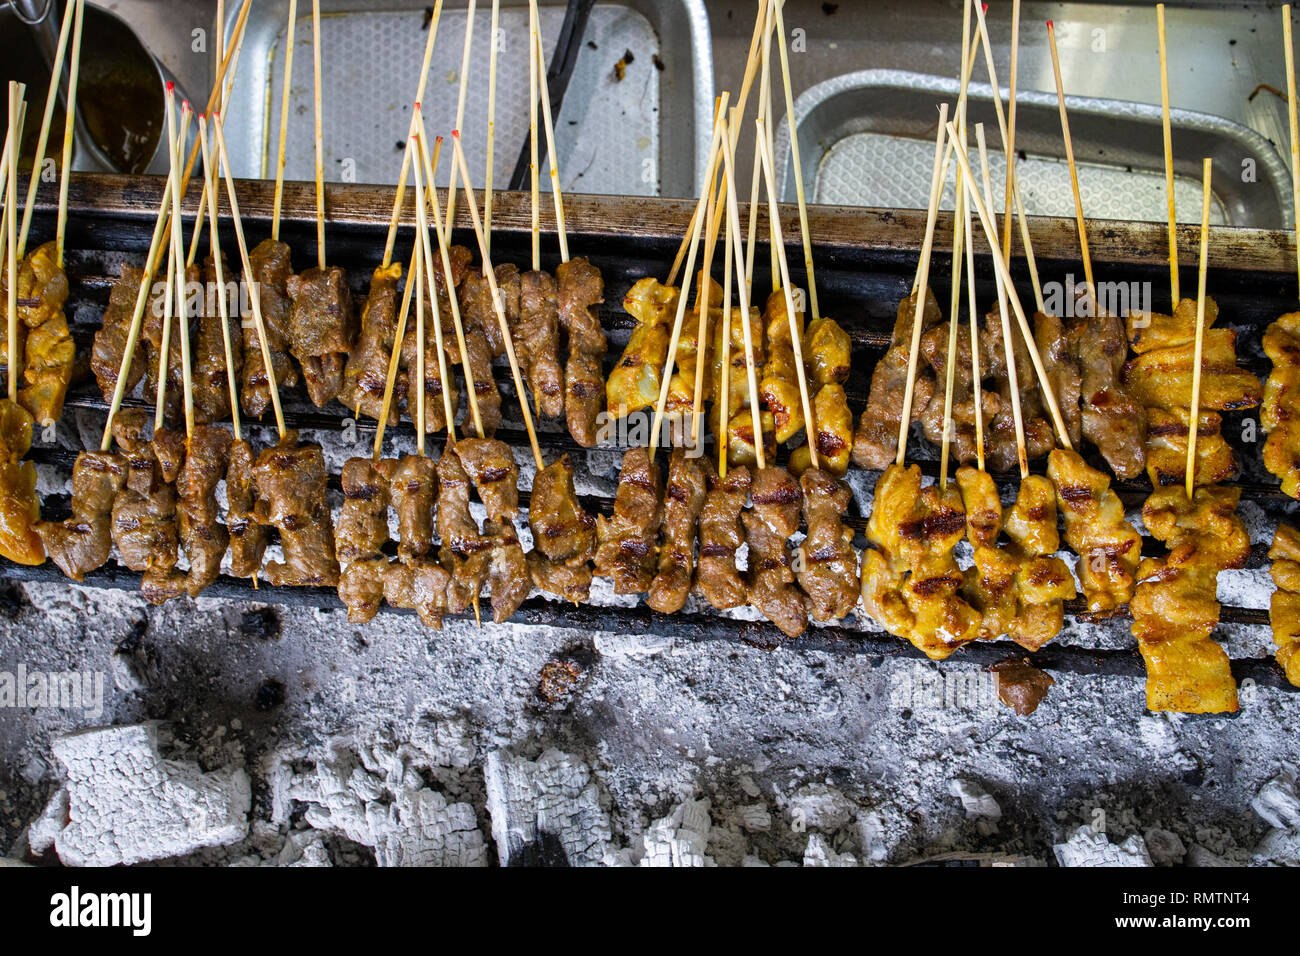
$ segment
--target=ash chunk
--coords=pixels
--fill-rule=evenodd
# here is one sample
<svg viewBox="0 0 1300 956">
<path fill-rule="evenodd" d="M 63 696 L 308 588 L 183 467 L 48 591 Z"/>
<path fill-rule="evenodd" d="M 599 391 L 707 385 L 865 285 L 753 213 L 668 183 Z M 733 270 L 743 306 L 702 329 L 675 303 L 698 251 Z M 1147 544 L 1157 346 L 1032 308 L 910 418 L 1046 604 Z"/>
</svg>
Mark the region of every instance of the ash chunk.
<svg viewBox="0 0 1300 956">
<path fill-rule="evenodd" d="M 1059 864 L 1064 867 L 1151 867 L 1153 863 L 1142 837 L 1133 835 L 1120 844 L 1111 844 L 1105 833 L 1094 832 L 1090 826 L 1083 825 L 1071 835 L 1067 842 L 1054 845 L 1054 851 Z"/>
<path fill-rule="evenodd" d="M 999 699 L 1015 713 L 1022 716 L 1032 714 L 1046 696 L 1055 681 L 1050 675 L 1030 664 L 1027 659 L 1011 657 L 994 663 L 989 669 L 994 675 Z"/>
<path fill-rule="evenodd" d="M 53 752 L 66 769 L 66 795 L 54 798 L 66 801 L 67 823 L 54 836 L 54 847 L 65 866 L 109 866 L 182 856 L 203 847 L 231 844 L 247 836 L 251 797 L 250 780 L 242 768 L 227 768 L 206 774 L 195 764 L 162 759 L 159 754 L 156 723 L 90 729 L 61 737 L 53 742 Z"/>
<path fill-rule="evenodd" d="M 611 846 L 612 833 L 609 815 L 601 803 L 599 789 L 588 766 L 577 758 L 553 749 L 532 761 L 497 750 L 488 755 L 484 770 L 487 806 L 501 865 L 559 865 L 586 866 L 599 864 Z"/>
</svg>

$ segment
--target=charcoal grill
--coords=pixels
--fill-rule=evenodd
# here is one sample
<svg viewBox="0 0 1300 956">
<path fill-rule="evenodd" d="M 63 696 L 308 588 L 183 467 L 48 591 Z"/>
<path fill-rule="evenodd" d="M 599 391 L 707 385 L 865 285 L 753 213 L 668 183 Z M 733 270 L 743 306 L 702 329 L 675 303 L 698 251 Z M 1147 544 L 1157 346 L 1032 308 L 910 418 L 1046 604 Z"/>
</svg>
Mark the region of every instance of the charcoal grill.
<svg viewBox="0 0 1300 956">
<path fill-rule="evenodd" d="M 925 225 L 923 212 L 820 206 L 809 209 L 820 302 L 853 337 L 853 374 L 846 388 L 855 417 L 865 405 L 871 369 L 888 344 L 897 303 L 911 286 Z M 860 611 L 833 626 L 812 625 L 794 641 L 750 610 L 726 615 L 693 598 L 681 614 L 658 615 L 642 603 L 593 591 L 593 605 L 577 606 L 534 595 L 512 617 L 512 623 L 738 642 L 766 649 L 789 648 L 884 657 L 923 657 L 911 645 L 884 632 Z M 69 195 L 68 272 L 72 293 L 66 308 L 83 372 L 89 347 L 121 262 L 142 260 L 161 196 L 160 178 L 87 174 L 74 177 Z M 616 360 L 633 322 L 619 307 L 624 293 L 643 275 L 665 276 L 693 210 L 691 201 L 574 195 L 565 199 L 570 248 L 602 268 L 607 288 L 601 319 L 611 341 L 606 371 Z M 1294 249 L 1289 235 L 1254 229 L 1220 229 L 1211 235 L 1209 289 L 1220 305 L 1221 323 L 1239 329 L 1241 362 L 1262 378 L 1271 368 L 1259 345 L 1264 326 L 1295 305 Z M 391 186 L 327 185 L 331 261 L 347 268 L 356 294 L 363 296 L 383 246 L 394 195 Z M 1092 221 L 1088 228 L 1097 280 L 1149 282 L 1156 291 L 1168 288 L 1163 224 Z M 1032 656 L 1007 639 L 967 645 L 951 659 L 984 666 L 1009 655 L 1030 657 L 1046 670 L 1140 679 L 1146 671 L 1132 644 L 1104 648 L 1081 646 L 1061 638 Z M 48 490 L 66 483 L 82 440 L 71 419 L 86 415 L 96 442 L 107 410 L 92 377 L 74 382 L 55 442 L 37 440 L 30 453 Z M 611 513 L 620 452 L 614 450 L 587 451 L 574 444 L 561 424 L 539 423 L 538 436 L 546 461 L 569 452 L 584 503 L 590 510 Z M 1297 510 L 1258 461 L 1263 436 L 1238 413 L 1225 416 L 1224 434 L 1230 436 L 1243 463 L 1242 498 L 1271 527 Z M 1292 690 L 1271 656 L 1267 609 L 1223 603 L 1222 622 L 1244 632 L 1247 651 L 1228 644 L 1236 680 Z M 317 410 L 301 392 L 283 395 L 286 424 L 314 440 L 349 429 L 356 441 L 332 454 L 368 454 L 374 438 L 374 422 L 351 422 L 352 413 L 336 404 Z M 527 194 L 501 192 L 494 199 L 493 261 L 528 262 L 530 213 Z M 1030 225 L 1043 280 L 1079 272 L 1074 220 L 1037 218 Z M 333 589 L 277 588 L 223 576 L 204 596 L 331 609 L 343 608 Z M 281 231 L 299 265 L 315 256 L 314 192 L 311 183 L 287 183 Z M 267 181 L 242 181 L 236 187 L 250 246 L 269 234 L 273 188 Z M 498 369 L 505 419 L 498 435 L 515 449 L 524 485 L 531 480 L 531 456 L 508 370 Z M 940 301 L 946 301 L 952 224 L 940 215 L 932 271 Z M 140 576 L 111 563 L 86 578 L 86 587 L 138 589 Z M 53 563 L 29 569 L 0 559 L 0 575 L 16 581 L 65 581 Z M 867 473 L 847 517 L 861 549 L 874 475 Z M 32 245 L 52 235 L 55 196 L 46 188 L 39 196 Z M 1144 479 L 1113 482 L 1132 519 L 1152 488 Z M 543 211 L 543 268 L 553 269 L 558 259 L 550 206 Z M 937 456 L 924 440 L 913 440 L 908 455 L 930 476 L 937 474 Z M 400 453 L 414 447 L 414 428 L 406 421 L 386 432 L 386 444 Z M 977 255 L 980 303 L 994 300 L 993 272 L 988 255 Z M 1257 541 L 1246 572 L 1263 582 L 1268 576 L 1267 544 Z M 67 514 L 68 494 L 52 490 L 43 496 L 43 513 L 52 519 Z M 1181 262 L 1195 264 L 1199 230 L 1180 229 Z M 274 442 L 274 421 L 244 422 L 254 443 Z M 464 205 L 458 211 L 454 240 L 476 249 Z M 798 236 L 796 208 L 786 205 L 781 212 L 786 236 Z M 1090 621 L 1081 601 L 1067 603 L 1067 624 Z M 409 255 L 413 231 L 405 225 L 398 238 L 398 256 Z M 197 183 L 185 199 L 187 231 L 199 196 Z M 1023 301 L 1032 301 L 1023 268 L 1014 268 Z M 222 217 L 222 246 L 236 248 L 228 218 Z M 1146 536 L 1143 553 L 1157 556 L 1164 546 Z M 1016 486 L 1017 475 L 999 475 L 1000 491 Z M 768 276 L 756 275 L 755 290 L 767 289 Z M 339 496 L 336 462 L 330 494 Z M 760 212 L 759 236 L 766 234 L 765 212 Z M 1089 462 L 1110 473 L 1095 453 Z"/>
</svg>

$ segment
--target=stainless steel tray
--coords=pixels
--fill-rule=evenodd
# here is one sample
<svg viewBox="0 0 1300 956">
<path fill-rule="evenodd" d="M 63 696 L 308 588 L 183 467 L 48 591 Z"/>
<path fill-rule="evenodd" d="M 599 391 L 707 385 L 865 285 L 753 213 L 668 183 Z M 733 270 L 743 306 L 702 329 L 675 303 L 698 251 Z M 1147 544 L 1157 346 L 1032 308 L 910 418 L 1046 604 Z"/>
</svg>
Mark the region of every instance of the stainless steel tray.
<svg viewBox="0 0 1300 956">
<path fill-rule="evenodd" d="M 562 188 L 583 193 L 682 196 L 696 195 L 703 176 L 712 120 L 713 76 L 708 20 L 702 0 L 624 0 L 595 6 L 555 130 Z M 401 0 L 324 0 L 322 18 L 325 179 L 389 185 L 396 181 L 425 41 L 425 4 Z M 252 7 L 228 115 L 231 158 L 237 175 L 253 178 L 273 175 L 278 136 L 288 0 L 267 0 Z M 499 18 L 504 47 L 499 51 L 494 156 L 494 185 L 505 187 L 528 130 L 527 2 L 504 0 Z M 299 2 L 286 154 L 286 179 L 309 180 L 314 177 L 313 58 L 310 4 Z M 464 3 L 447 3 L 442 14 L 423 105 L 430 135 L 448 134 L 454 126 L 466 14 Z M 483 183 L 486 155 L 490 2 L 477 3 L 463 137 L 476 187 Z M 563 3 L 540 7 L 543 44 L 549 59 L 565 13 Z M 634 56 L 623 80 L 616 80 L 614 66 L 627 50 Z M 445 183 L 449 159 L 441 160 L 440 181 Z"/>
<path fill-rule="evenodd" d="M 924 208 L 927 200 L 939 104 L 955 104 L 959 89 L 956 79 L 891 70 L 868 70 L 840 76 L 813 86 L 797 99 L 795 108 L 805 192 L 812 202 L 890 208 Z M 1213 222 L 1278 230 L 1291 221 L 1290 175 L 1282 158 L 1270 141 L 1240 124 L 1216 116 L 1184 110 L 1171 111 L 1178 220 L 1199 223 L 1201 159 L 1208 155 L 1214 162 Z M 1158 106 L 1098 98 L 1066 97 L 1085 213 L 1091 218 L 1162 221 L 1166 218 L 1161 111 Z M 1017 166 L 1027 211 L 1034 215 L 1073 217 L 1074 210 L 1055 94 L 1023 90 L 1017 94 L 1016 148 L 1024 157 Z M 984 122 L 990 148 L 996 206 L 1001 209 L 1005 170 L 990 85 L 970 85 L 968 123 Z M 782 190 L 787 202 L 795 198 L 787 125 L 783 122 L 778 132 L 778 154 L 784 156 Z M 1244 161 L 1253 160 L 1254 181 L 1243 181 Z M 943 208 L 952 208 L 952 180 L 945 189 Z"/>
</svg>

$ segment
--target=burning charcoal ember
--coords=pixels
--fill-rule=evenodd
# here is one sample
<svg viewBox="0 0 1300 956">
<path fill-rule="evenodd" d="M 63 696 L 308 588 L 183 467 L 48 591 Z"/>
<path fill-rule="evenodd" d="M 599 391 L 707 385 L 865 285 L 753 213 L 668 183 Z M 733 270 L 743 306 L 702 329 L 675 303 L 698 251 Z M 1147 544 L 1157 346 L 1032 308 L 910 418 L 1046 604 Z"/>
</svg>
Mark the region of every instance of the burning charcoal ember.
<svg viewBox="0 0 1300 956">
<path fill-rule="evenodd" d="M 803 633 L 807 625 L 807 611 L 803 595 L 797 587 L 792 569 L 789 539 L 798 529 L 802 491 L 792 475 L 783 468 L 769 467 L 755 473 L 751 489 L 753 507 L 742 515 L 749 552 L 749 568 L 747 586 L 749 601 L 791 638 Z"/>
<path fill-rule="evenodd" d="M 577 663 L 571 659 L 561 660 L 553 659 L 544 664 L 539 674 L 537 695 L 544 703 L 554 705 L 564 700 L 574 692 L 584 673 Z"/>
<path fill-rule="evenodd" d="M 565 368 L 565 409 L 570 435 L 582 447 L 595 447 L 598 434 L 597 417 L 602 410 L 605 396 L 605 386 L 602 366 L 607 344 L 595 307 L 604 302 L 604 283 L 600 271 L 584 257 L 578 257 L 557 266 L 555 276 L 557 284 L 557 300 L 560 324 L 568 333 L 568 356 Z"/>
<path fill-rule="evenodd" d="M 274 586 L 338 586 L 339 568 L 335 553 L 333 524 L 326 498 L 326 469 L 320 446 L 298 444 L 296 432 L 289 430 L 278 444 L 262 451 L 252 468 L 257 495 L 254 512 L 259 523 L 278 529 L 285 561 L 268 563 L 264 570 L 267 580 Z"/>
<path fill-rule="evenodd" d="M 997 683 L 997 698 L 1021 717 L 1026 717 L 1036 711 L 1056 682 L 1049 673 L 1040 670 L 1022 657 L 1008 657 L 989 668 Z"/>
<path fill-rule="evenodd" d="M 290 319 L 291 305 L 287 290 L 287 281 L 292 274 L 291 255 L 287 244 L 267 238 L 251 251 L 252 280 L 262 316 L 266 334 L 266 343 L 277 388 L 283 393 L 299 383 L 299 374 L 289 355 L 292 331 Z M 261 350 L 261 343 L 255 322 L 244 322 L 243 327 L 243 348 L 245 359 L 242 370 L 241 404 L 244 414 L 252 418 L 259 418 L 271 404 L 270 382 Z"/>
<path fill-rule="evenodd" d="M 356 337 L 356 321 L 353 301 L 344 270 L 336 265 L 322 269 L 314 267 L 287 278 L 285 289 L 291 301 L 290 318 L 290 351 L 299 362 L 309 396 L 317 407 L 323 407 L 343 391 L 345 366 Z"/>
<path fill-rule="evenodd" d="M 597 515 L 597 552 L 595 558 L 595 574 L 613 579 L 615 594 L 634 594 L 646 591 L 652 582 L 656 567 L 658 533 L 663 515 L 663 486 L 659 469 L 646 447 L 633 447 L 625 453 L 616 494 L 612 519 Z"/>
<path fill-rule="evenodd" d="M 712 468 L 707 458 L 688 456 L 684 449 L 676 448 L 671 452 L 663 516 L 664 540 L 660 548 L 658 571 L 649 588 L 647 604 L 660 613 L 675 613 L 684 606 L 692 585 L 695 563 L 696 524 L 703 507 Z"/>
</svg>

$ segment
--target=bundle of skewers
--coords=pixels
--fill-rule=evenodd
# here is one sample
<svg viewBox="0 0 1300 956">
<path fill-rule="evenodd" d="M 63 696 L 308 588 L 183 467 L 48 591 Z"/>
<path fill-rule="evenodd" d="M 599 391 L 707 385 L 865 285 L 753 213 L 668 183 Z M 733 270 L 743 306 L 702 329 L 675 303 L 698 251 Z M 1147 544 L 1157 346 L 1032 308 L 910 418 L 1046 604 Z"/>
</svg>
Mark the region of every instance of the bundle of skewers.
<svg viewBox="0 0 1300 956">
<path fill-rule="evenodd" d="M 738 99 L 718 99 L 705 177 L 670 271 L 636 280 L 621 302 L 632 323 L 625 347 L 611 355 L 601 318 L 606 286 L 599 267 L 570 251 L 537 6 L 529 3 L 531 259 L 527 268 L 493 258 L 493 140 L 498 42 L 490 44 L 486 180 L 477 196 L 462 141 L 474 3 L 466 20 L 455 130 L 431 138 L 421 109 L 443 4 L 433 6 L 383 254 L 358 309 L 345 269 L 327 260 L 319 0 L 312 0 L 315 178 L 315 263 L 299 273 L 280 231 L 297 2 L 290 2 L 271 233 L 248 246 L 223 123 L 251 0 L 244 0 L 202 114 L 166 95 L 169 172 L 143 269 L 124 264 L 92 347 L 90 366 L 109 409 L 99 449 L 77 455 L 69 519 L 41 522 L 28 450 L 34 425 L 57 422 L 76 356 L 61 309 L 69 288 L 62 269 L 68 134 L 56 240 L 25 252 L 34 182 L 20 223 L 14 164 L 22 119 L 19 90 L 11 89 L 4 176 L 8 388 L 0 425 L 7 455 L 0 477 L 0 552 L 15 562 L 52 562 L 78 582 L 116 556 L 153 604 L 203 592 L 224 573 L 265 586 L 335 588 L 352 622 L 369 622 L 385 605 L 414 611 L 429 628 L 464 612 L 508 621 L 534 591 L 562 602 L 589 603 L 596 587 L 671 615 L 707 605 L 726 615 L 765 617 L 788 639 L 856 613 L 939 661 L 972 642 L 1008 639 L 1034 653 L 1061 633 L 1067 607 L 1095 619 L 1131 613 L 1151 710 L 1222 713 L 1238 707 L 1229 658 L 1215 641 L 1217 572 L 1245 564 L 1251 542 L 1237 513 L 1239 462 L 1223 436 L 1223 414 L 1264 404 L 1265 461 L 1297 495 L 1292 366 L 1300 361 L 1300 317 L 1282 316 L 1264 339 L 1276 369 L 1266 388 L 1236 362 L 1236 338 L 1206 293 L 1210 177 L 1206 163 L 1197 297 L 1180 298 L 1167 81 L 1163 83 L 1170 238 L 1171 314 L 1108 314 L 1096 291 L 1053 27 L 1047 24 L 1085 281 L 1067 318 L 1047 312 L 1016 171 L 1015 124 L 1019 2 L 1013 3 L 1009 103 L 1004 110 L 983 6 L 964 3 L 958 101 L 940 111 L 921 254 L 855 430 L 848 398 L 853 338 L 819 303 L 797 135 L 790 136 L 805 289 L 796 288 L 774 170 L 775 85 L 788 117 L 795 113 L 781 0 L 760 0 Z M 288 426 L 282 396 L 290 391 L 374 423 L 373 449 L 342 464 L 337 510 L 324 452 Z M 544 456 L 543 438 L 563 430 L 582 451 L 633 422 L 610 513 L 589 512 L 578 494 L 570 455 Z M 1284 526 L 1274 544 L 1278 659 L 1294 684 L 1300 624 L 1300 536 Z M 983 61 L 1007 168 L 998 222 L 984 126 L 967 127 L 968 86 Z M 950 295 L 946 321 L 931 280 L 940 198 L 951 173 L 955 181 Z M 495 376 L 507 370 L 533 467 L 525 519 L 515 450 L 498 435 L 510 416 Z M 1149 557 L 1111 482 L 1147 472 L 1153 487 L 1141 523 L 1168 553 Z M 849 467 L 879 471 L 865 524 L 866 548 L 856 548 Z M 737 201 L 737 149 L 748 126 L 755 145 L 749 205 Z M 1019 238 L 1036 308 L 1027 311 L 1012 275 L 1014 239 Z M 976 258 L 987 248 L 995 294 L 980 318 Z M 923 438 L 939 452 L 932 482 L 906 454 Z M 756 302 L 755 259 L 764 241 L 770 250 L 770 293 Z M 69 0 L 63 44 L 78 52 L 82 0 Z M 553 273 L 543 269 L 543 219 L 549 219 L 559 255 Z M 277 438 L 259 450 L 248 433 L 271 410 Z M 228 260 L 220 245 L 220 216 L 227 216 L 238 254 Z M 403 225 L 414 230 L 409 260 L 395 259 Z M 226 290 L 234 279 L 247 286 L 248 316 Z M 397 455 L 393 438 L 407 422 L 415 448 Z M 456 244 L 452 226 L 468 219 L 471 246 Z M 998 481 L 1018 473 L 1019 487 L 1005 502 Z M 1166 59 L 1162 7 L 1157 12 L 1162 79 Z M 550 204 L 542 199 L 543 157 L 549 170 Z"/>
</svg>

